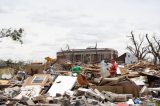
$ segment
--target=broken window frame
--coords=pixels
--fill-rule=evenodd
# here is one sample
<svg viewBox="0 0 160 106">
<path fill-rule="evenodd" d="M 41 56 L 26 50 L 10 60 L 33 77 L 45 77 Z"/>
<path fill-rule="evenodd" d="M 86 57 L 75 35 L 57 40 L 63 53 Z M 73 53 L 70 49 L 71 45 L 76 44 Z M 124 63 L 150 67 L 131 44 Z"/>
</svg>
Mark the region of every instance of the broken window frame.
<svg viewBox="0 0 160 106">
<path fill-rule="evenodd" d="M 47 77 L 48 76 L 34 76 L 34 77 L 31 82 L 31 84 L 42 84 L 45 80 Z M 39 83 L 35 82 L 32 82 L 37 78 L 39 78 L 37 77 L 43 78 L 42 82 L 37 82 Z M 39 80 L 38 79 L 38 81 L 39 81 Z"/>
</svg>

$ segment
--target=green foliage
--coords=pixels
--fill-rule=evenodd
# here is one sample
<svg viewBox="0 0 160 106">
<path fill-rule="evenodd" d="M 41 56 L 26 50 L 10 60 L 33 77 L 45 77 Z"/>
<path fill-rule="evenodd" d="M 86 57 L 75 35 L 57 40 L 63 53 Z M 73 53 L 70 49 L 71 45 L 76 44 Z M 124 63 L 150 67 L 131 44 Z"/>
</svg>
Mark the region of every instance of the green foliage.
<svg viewBox="0 0 160 106">
<path fill-rule="evenodd" d="M 9 37 L 13 40 L 21 43 L 22 44 L 23 44 L 22 37 L 24 30 L 21 28 L 17 29 L 19 30 L 10 28 L 8 29 L 2 29 L 0 32 L 0 38 Z"/>
</svg>

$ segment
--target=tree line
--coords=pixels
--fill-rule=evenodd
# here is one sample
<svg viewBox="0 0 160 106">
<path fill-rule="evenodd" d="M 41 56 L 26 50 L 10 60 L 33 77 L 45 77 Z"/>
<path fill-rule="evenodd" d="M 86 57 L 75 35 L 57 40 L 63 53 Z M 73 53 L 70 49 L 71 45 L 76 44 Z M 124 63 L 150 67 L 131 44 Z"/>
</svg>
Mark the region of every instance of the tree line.
<svg viewBox="0 0 160 106">
<path fill-rule="evenodd" d="M 138 39 L 135 38 L 136 35 L 135 35 L 132 30 L 131 33 L 132 34 L 127 37 L 129 38 L 131 42 L 128 46 L 127 44 L 127 50 L 128 50 L 137 57 L 138 60 L 145 60 L 147 55 L 150 54 L 154 57 L 154 64 L 155 64 L 159 61 L 160 64 L 160 36 L 153 35 L 150 37 L 149 38 L 148 34 L 143 35 L 143 36 L 139 34 L 138 37 Z M 0 34 L 0 39 L 2 38 L 9 37 L 13 40 L 21 43 L 22 44 L 23 44 L 22 37 L 24 30 L 22 28 L 16 29 L 11 28 L 7 29 L 1 29 Z"/>
</svg>

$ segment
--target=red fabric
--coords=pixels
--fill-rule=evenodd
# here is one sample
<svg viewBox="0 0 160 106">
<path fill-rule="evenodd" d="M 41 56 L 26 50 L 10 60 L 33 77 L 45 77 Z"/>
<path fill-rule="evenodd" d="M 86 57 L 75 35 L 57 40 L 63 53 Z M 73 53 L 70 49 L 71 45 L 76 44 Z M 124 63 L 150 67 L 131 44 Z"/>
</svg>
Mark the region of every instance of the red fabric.
<svg viewBox="0 0 160 106">
<path fill-rule="evenodd" d="M 117 66 L 115 60 L 113 58 L 112 63 L 112 65 L 110 71 L 110 75 L 112 76 L 116 74 Z"/>
<path fill-rule="evenodd" d="M 120 103 L 116 104 L 116 106 L 130 106 L 127 104 L 123 103 Z"/>
</svg>

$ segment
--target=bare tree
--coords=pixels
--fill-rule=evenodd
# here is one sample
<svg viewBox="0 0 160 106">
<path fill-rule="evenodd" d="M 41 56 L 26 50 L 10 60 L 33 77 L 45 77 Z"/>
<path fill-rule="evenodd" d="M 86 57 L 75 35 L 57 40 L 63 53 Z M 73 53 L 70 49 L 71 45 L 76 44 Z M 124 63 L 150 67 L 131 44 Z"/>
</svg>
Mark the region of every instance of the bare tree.
<svg viewBox="0 0 160 106">
<path fill-rule="evenodd" d="M 21 28 L 17 30 L 15 29 L 10 28 L 8 29 L 2 29 L 0 32 L 0 38 L 9 37 L 13 40 L 16 41 L 20 42 L 22 44 L 23 43 L 22 39 L 22 35 L 24 30 Z"/>
<path fill-rule="evenodd" d="M 127 47 L 127 51 L 128 50 L 138 58 L 138 60 L 144 60 L 146 56 L 148 53 L 148 46 L 144 46 L 144 36 L 139 35 L 139 40 L 135 39 L 135 34 L 134 36 L 133 31 L 131 31 L 131 36 L 127 36 L 130 38 L 132 45 L 128 45 Z"/>
<path fill-rule="evenodd" d="M 160 61 L 160 38 L 159 40 L 156 36 L 152 36 L 152 41 L 148 38 L 148 34 L 146 34 L 146 38 L 149 44 L 149 49 L 148 47 L 149 53 L 151 53 L 154 57 L 154 64 L 156 64 L 158 60 Z M 160 62 L 159 62 L 159 63 L 160 63 Z"/>
</svg>

